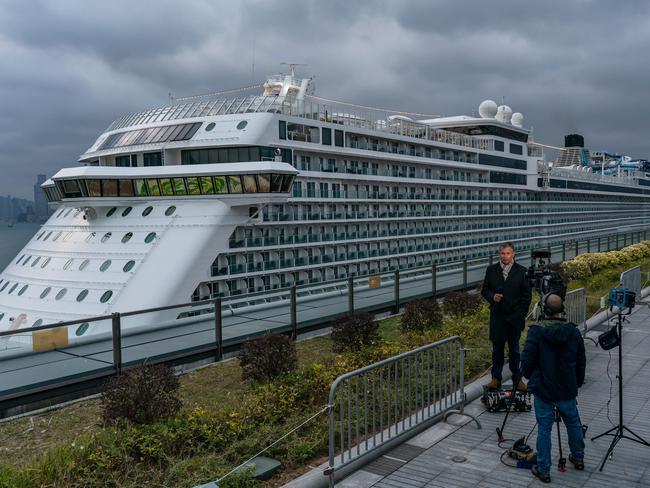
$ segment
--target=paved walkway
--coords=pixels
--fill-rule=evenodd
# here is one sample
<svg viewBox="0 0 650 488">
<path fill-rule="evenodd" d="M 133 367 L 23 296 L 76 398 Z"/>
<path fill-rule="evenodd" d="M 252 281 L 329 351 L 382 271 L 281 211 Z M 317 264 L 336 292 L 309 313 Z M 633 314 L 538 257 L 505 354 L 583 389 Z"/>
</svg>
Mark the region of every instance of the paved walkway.
<svg viewBox="0 0 650 488">
<path fill-rule="evenodd" d="M 479 430 L 474 422 L 468 422 L 461 417 L 455 417 L 456 425 L 441 423 L 417 436 L 338 483 L 339 487 L 418 488 L 484 487 L 488 488 L 545 486 L 526 469 L 518 469 L 505 466 L 499 461 L 503 450 L 498 447 L 495 428 L 501 425 L 504 413 L 487 413 L 478 399 L 468 406 L 467 410 L 478 415 L 484 429 Z M 587 381 L 580 390 L 578 400 L 582 423 L 588 425 L 585 460 L 586 471 L 576 471 L 569 462 L 566 472 L 560 473 L 556 467 L 559 456 L 555 429 L 552 436 L 553 450 L 552 486 L 608 488 L 650 487 L 650 448 L 625 439 L 621 440 L 615 448 L 612 459 L 608 460 L 602 473 L 598 469 L 612 438 L 607 436 L 591 442 L 590 438 L 605 431 L 618 423 L 618 349 L 604 351 L 587 339 Z M 624 325 L 623 338 L 624 424 L 650 442 L 650 308 L 640 304 Z M 508 438 L 525 436 L 535 424 L 534 412 L 511 414 L 503 434 Z M 567 432 L 561 425 L 564 456 L 568 457 Z M 607 324 L 603 324 L 588 336 L 594 336 L 607 328 Z M 535 447 L 536 431 L 529 438 L 529 444 Z"/>
</svg>

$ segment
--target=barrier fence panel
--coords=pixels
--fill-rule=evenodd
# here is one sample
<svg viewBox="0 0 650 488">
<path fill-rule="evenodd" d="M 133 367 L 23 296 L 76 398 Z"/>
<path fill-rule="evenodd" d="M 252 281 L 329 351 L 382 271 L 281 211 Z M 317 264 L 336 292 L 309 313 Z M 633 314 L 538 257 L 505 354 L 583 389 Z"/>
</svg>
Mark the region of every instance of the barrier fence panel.
<svg viewBox="0 0 650 488">
<path fill-rule="evenodd" d="M 460 337 L 454 336 L 345 374 L 336 379 L 332 385 L 329 396 L 329 466 L 326 472 L 329 476 L 330 486 L 334 486 L 335 472 L 377 449 L 387 447 L 404 434 L 446 412 L 463 413 L 464 393 L 464 343 Z"/>
<path fill-rule="evenodd" d="M 620 285 L 625 288 L 632 291 L 640 298 L 641 288 L 641 266 L 637 266 L 624 271 L 620 274 Z"/>
<path fill-rule="evenodd" d="M 586 333 L 586 323 L 587 315 L 586 317 L 587 294 L 585 288 L 580 288 L 567 292 L 565 299 L 565 310 L 567 321 L 572 322 L 585 329 Z"/>
</svg>

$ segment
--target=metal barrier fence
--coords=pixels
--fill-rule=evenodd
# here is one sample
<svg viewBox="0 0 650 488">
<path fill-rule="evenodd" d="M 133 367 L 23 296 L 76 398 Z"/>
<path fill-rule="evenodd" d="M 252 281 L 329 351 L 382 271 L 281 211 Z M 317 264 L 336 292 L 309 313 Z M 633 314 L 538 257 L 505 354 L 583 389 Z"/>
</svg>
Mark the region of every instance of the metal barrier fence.
<svg viewBox="0 0 650 488">
<path fill-rule="evenodd" d="M 620 286 L 632 291 L 637 295 L 638 299 L 640 299 L 641 287 L 641 266 L 636 266 L 621 273 L 620 278 Z"/>
<path fill-rule="evenodd" d="M 406 433 L 429 423 L 438 416 L 447 413 L 456 413 L 469 416 L 480 425 L 477 419 L 463 412 L 465 399 L 464 384 L 464 342 L 459 336 L 453 336 L 345 374 L 336 379 L 331 388 L 329 396 L 329 466 L 325 473 L 329 476 L 330 487 L 334 486 L 336 471 L 360 459 L 376 449 L 387 449 Z"/>
<path fill-rule="evenodd" d="M 582 327 L 586 333 L 587 307 L 587 293 L 584 288 L 580 288 L 567 292 L 565 299 L 565 310 L 567 321 L 572 322 L 581 327 Z"/>
<path fill-rule="evenodd" d="M 57 388 L 119 373 L 124 368 L 144 362 L 169 361 L 182 362 L 185 358 L 210 357 L 218 361 L 223 357 L 224 347 L 231 351 L 248 338 L 271 331 L 290 333 L 296 338 L 299 331 L 320 327 L 344 313 L 362 310 L 374 311 L 387 310 L 399 311 L 401 305 L 416 298 L 436 296 L 455 289 L 466 289 L 482 281 L 486 267 L 496 261 L 499 257 L 489 256 L 388 271 L 376 274 L 294 286 L 284 289 L 127 312 L 0 332 L 0 361 L 6 369 L 0 371 L 0 410 L 6 401 L 17 403 L 19 398 Z M 581 252 L 609 250 L 647 238 L 647 231 L 600 237 L 548 246 L 555 261 L 570 259 Z M 525 266 L 531 263 L 531 256 L 522 250 L 516 260 Z"/>
</svg>

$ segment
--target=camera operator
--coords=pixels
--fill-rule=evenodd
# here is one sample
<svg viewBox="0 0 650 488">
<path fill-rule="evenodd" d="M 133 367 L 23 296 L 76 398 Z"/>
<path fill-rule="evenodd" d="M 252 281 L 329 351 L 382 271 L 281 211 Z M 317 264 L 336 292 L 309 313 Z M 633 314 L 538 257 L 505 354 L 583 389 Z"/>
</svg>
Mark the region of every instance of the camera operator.
<svg viewBox="0 0 650 488">
<path fill-rule="evenodd" d="M 487 388 L 498 389 L 501 385 L 505 344 L 508 343 L 509 355 L 509 365 L 514 381 L 521 377 L 519 371 L 520 354 L 519 349 L 519 342 L 521 333 L 525 326 L 525 318 L 528 311 L 532 296 L 529 282 L 526 278 L 526 268 L 520 265 L 514 261 L 515 253 L 514 245 L 510 243 L 505 243 L 499 246 L 500 262 L 487 268 L 481 293 L 490 305 L 490 339 L 492 343 L 492 367 L 491 374 L 492 378 Z M 520 378 L 516 387 L 520 390 L 526 390 L 526 385 Z"/>
<path fill-rule="evenodd" d="M 561 317 L 564 307 L 562 297 L 551 292 L 541 299 L 543 318 L 539 323 L 530 326 L 522 355 L 522 370 L 525 377 L 529 379 L 528 389 L 535 395 L 534 402 L 535 414 L 538 425 L 537 446 L 537 465 L 532 468 L 532 473 L 542 481 L 546 483 L 550 482 L 551 450 L 551 432 L 555 418 L 555 408 L 559 412 L 565 424 L 571 453 L 569 459 L 577 470 L 584 470 L 584 446 L 582 426 L 576 404 L 577 390 L 584 383 L 586 360 L 583 339 L 576 324 L 568 322 Z"/>
</svg>

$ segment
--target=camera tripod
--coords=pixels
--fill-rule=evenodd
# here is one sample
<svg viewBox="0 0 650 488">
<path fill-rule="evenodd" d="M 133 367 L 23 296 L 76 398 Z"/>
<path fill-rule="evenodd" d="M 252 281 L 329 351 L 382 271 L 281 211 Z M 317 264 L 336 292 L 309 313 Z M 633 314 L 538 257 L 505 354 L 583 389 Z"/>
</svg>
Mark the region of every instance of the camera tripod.
<svg viewBox="0 0 650 488">
<path fill-rule="evenodd" d="M 624 425 L 623 418 L 623 386 L 622 363 L 622 330 L 623 314 L 619 311 L 618 315 L 617 328 L 619 338 L 618 355 L 618 361 L 619 369 L 618 373 L 619 399 L 619 423 L 607 431 L 591 438 L 592 441 L 605 436 L 613 436 L 611 443 L 604 457 L 598 471 L 602 471 L 606 462 L 609 457 L 613 456 L 613 450 L 621 439 L 627 439 L 638 443 L 650 447 L 649 443 L 630 429 Z M 628 436 L 625 432 L 630 433 L 633 437 Z M 627 315 L 632 312 L 630 311 Z"/>
</svg>

